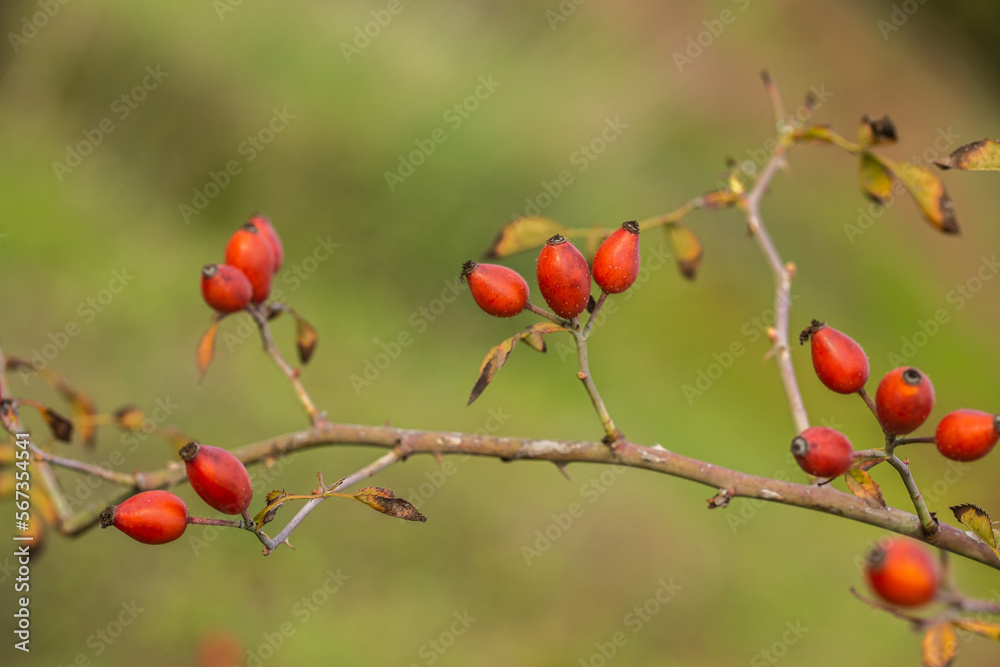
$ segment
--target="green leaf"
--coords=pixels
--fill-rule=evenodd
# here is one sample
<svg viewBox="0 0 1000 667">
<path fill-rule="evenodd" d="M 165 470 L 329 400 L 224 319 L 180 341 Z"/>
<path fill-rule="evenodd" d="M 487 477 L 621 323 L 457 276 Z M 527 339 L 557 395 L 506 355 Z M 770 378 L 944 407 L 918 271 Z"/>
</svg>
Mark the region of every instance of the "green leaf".
<svg viewBox="0 0 1000 667">
<path fill-rule="evenodd" d="M 1000 142 L 993 139 L 983 139 L 958 147 L 947 157 L 935 162 L 936 165 L 943 169 L 949 169 L 953 168 L 968 171 L 995 171 L 1000 170 Z"/>
<path fill-rule="evenodd" d="M 354 493 L 353 498 L 384 514 L 409 521 L 426 522 L 426 517 L 419 512 L 412 504 L 401 498 L 396 497 L 391 490 L 380 487 L 366 487 Z"/>
<path fill-rule="evenodd" d="M 891 169 L 913 197 L 926 220 L 942 232 L 950 234 L 957 234 L 959 229 L 952 202 L 940 178 L 927 168 L 906 162 L 892 163 L 882 158 L 884 164 Z"/>
<path fill-rule="evenodd" d="M 885 509 L 887 506 L 879 486 L 866 471 L 859 468 L 850 468 L 845 475 L 845 480 L 851 493 L 863 501 L 871 507 L 878 509 Z"/>
<path fill-rule="evenodd" d="M 868 151 L 864 151 L 861 155 L 861 159 L 859 167 L 859 177 L 860 185 L 864 194 L 879 204 L 884 204 L 893 198 L 892 189 L 894 182 L 892 173 L 879 159 Z"/>
<path fill-rule="evenodd" d="M 502 258 L 528 250 L 542 245 L 552 236 L 566 232 L 570 229 L 543 216 L 520 217 L 502 227 L 486 254 L 488 258 Z"/>
<path fill-rule="evenodd" d="M 923 658 L 923 662 L 926 667 L 947 667 L 952 663 L 958 652 L 958 639 L 953 625 L 947 621 L 940 621 L 931 626 L 925 634 L 921 643 Z"/>
<path fill-rule="evenodd" d="M 999 557 L 997 536 L 993 528 L 990 516 L 986 511 L 974 504 L 959 504 L 950 508 L 959 522 L 968 527 L 988 545 Z"/>
<path fill-rule="evenodd" d="M 696 277 L 703 255 L 703 247 L 697 235 L 688 227 L 680 223 L 671 223 L 664 226 L 671 249 L 681 273 L 685 278 L 692 280 Z"/>
</svg>

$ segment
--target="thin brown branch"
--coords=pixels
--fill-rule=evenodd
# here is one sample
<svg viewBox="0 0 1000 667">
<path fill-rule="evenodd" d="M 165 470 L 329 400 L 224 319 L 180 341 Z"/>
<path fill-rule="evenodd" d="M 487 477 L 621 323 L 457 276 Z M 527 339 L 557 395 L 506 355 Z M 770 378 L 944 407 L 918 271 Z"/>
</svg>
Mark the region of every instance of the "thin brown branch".
<svg viewBox="0 0 1000 667">
<path fill-rule="evenodd" d="M 325 414 L 316 408 L 308 392 L 301 381 L 299 371 L 288 364 L 274 342 L 265 313 L 257 308 L 247 308 L 249 312 L 257 324 L 261 334 L 265 351 L 273 360 L 292 385 L 294 391 L 314 426 L 318 425 L 326 420 Z"/>
</svg>

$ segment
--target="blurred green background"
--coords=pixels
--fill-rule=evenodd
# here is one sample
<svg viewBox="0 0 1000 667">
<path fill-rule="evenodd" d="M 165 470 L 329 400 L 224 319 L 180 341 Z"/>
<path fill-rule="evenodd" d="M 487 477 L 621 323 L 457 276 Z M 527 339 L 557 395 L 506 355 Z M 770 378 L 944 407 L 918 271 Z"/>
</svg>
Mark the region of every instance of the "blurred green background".
<svg viewBox="0 0 1000 667">
<path fill-rule="evenodd" d="M 555 219 L 577 226 L 648 217 L 716 187 L 728 154 L 752 168 L 774 124 L 758 72 L 768 67 L 793 110 L 810 89 L 825 93 L 814 118 L 851 136 L 862 114 L 892 115 L 901 139 L 888 156 L 936 158 L 965 142 L 997 134 L 998 110 L 993 5 L 971 2 L 961 13 L 932 3 L 650 2 L 281 3 L 59 3 L 5 2 L 0 77 L 2 346 L 5 352 L 45 360 L 109 411 L 123 404 L 171 405 L 165 422 L 205 442 L 230 448 L 307 426 L 294 396 L 239 316 L 224 321 L 216 361 L 199 387 L 193 350 L 210 317 L 198 291 L 198 269 L 221 258 L 226 239 L 254 210 L 269 213 L 286 243 L 286 266 L 275 287 L 320 330 L 320 348 L 302 377 L 317 403 L 341 421 L 555 438 L 597 438 L 599 426 L 559 344 L 544 356 L 520 348 L 477 404 L 464 406 L 484 352 L 532 319 L 489 319 L 455 283 L 462 261 L 480 256 L 501 225 L 534 203 Z M 453 458 L 444 474 L 430 457 L 415 457 L 374 480 L 416 501 L 430 520 L 422 526 L 385 519 L 352 502 L 328 502 L 270 558 L 247 534 L 193 529 L 173 545 L 147 548 L 111 531 L 53 540 L 31 566 L 32 653 L 16 655 L 5 632 L 3 664 L 192 665 L 205 643 L 236 646 L 237 664 L 504 665 L 762 665 L 919 664 L 919 639 L 903 622 L 869 611 L 847 591 L 862 584 L 856 561 L 880 531 L 820 514 L 736 501 L 726 510 L 704 511 L 713 490 L 648 472 L 570 465 L 570 484 L 549 464 Z M 851 157 L 827 147 L 800 147 L 773 185 L 763 212 L 784 258 L 797 262 L 792 333 L 816 318 L 827 320 L 865 345 L 876 381 L 897 354 L 930 373 L 939 397 L 931 422 L 958 406 L 996 410 L 1000 281 L 975 282 L 1000 245 L 997 175 L 944 173 L 964 234 L 945 238 L 923 222 L 909 199 L 894 201 L 859 234 L 849 233 L 864 209 Z M 770 275 L 736 213 L 690 216 L 706 247 L 702 273 L 690 284 L 667 262 L 649 274 L 592 338 L 591 367 L 610 410 L 629 437 L 745 471 L 805 480 L 786 455 L 793 428 L 763 332 L 772 302 Z M 933 509 L 952 523 L 948 505 L 971 501 L 998 512 L 997 458 L 953 470 L 930 446 L 906 451 Z M 376 450 L 342 447 L 310 451 L 254 474 L 258 489 L 311 490 L 318 469 L 335 480 L 377 457 Z M 813 378 L 805 347 L 794 354 L 812 423 L 839 424 L 858 448 L 878 446 L 880 433 L 859 400 L 830 394 Z M 152 438 L 135 447 L 107 428 L 94 452 L 55 447 L 100 463 L 123 455 L 122 470 L 155 469 L 172 459 L 170 448 Z M 986 598 L 1000 589 L 996 571 L 956 559 L 959 585 Z M 404 332 L 414 340 L 368 386 L 350 381 Z M 736 341 L 746 349 L 701 397 L 683 394 Z M 962 640 L 960 665 L 996 665 L 995 644 Z M 445 137 L 401 183 L 386 178 L 433 136 Z M 15 394 L 56 401 L 42 382 L 13 376 Z M 902 486 L 889 470 L 875 470 L 891 503 L 907 506 Z M 100 506 L 110 487 L 91 490 L 66 473 L 68 491 Z M 580 156 L 611 122 L 619 128 L 598 156 Z M 14 579 L 4 565 L 2 607 L 9 628 Z M 656 231 L 642 242 L 647 263 L 667 246 Z M 553 198 L 539 197 L 564 169 L 574 180 Z M 524 554 L 547 531 L 557 538 L 530 564 Z M 292 323 L 279 319 L 275 335 L 291 355 Z M 530 277 L 534 258 L 530 252 L 507 262 Z M 575 502 L 584 510 L 565 530 L 557 519 Z M 194 513 L 209 515 L 187 485 L 180 488 Z M 922 329 L 942 309 L 948 322 Z"/>
</svg>

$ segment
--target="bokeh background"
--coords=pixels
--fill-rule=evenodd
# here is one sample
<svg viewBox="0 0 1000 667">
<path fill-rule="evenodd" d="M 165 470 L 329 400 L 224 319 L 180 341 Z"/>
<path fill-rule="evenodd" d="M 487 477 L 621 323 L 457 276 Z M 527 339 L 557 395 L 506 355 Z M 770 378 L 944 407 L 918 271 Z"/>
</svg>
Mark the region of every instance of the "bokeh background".
<svg viewBox="0 0 1000 667">
<path fill-rule="evenodd" d="M 464 406 L 484 351 L 531 319 L 489 319 L 455 283 L 462 261 L 480 256 L 499 227 L 533 203 L 554 219 L 577 226 L 653 216 L 717 186 L 728 154 L 752 169 L 775 123 L 758 73 L 769 68 L 792 111 L 810 89 L 823 93 L 814 118 L 852 136 L 862 114 L 892 115 L 901 139 L 886 155 L 930 159 L 999 130 L 993 4 L 730 2 L 298 2 L 4 2 L 0 56 L 0 271 L 3 351 L 29 357 L 38 354 L 108 411 L 132 402 L 202 441 L 230 448 L 307 426 L 294 396 L 239 316 L 223 323 L 216 361 L 199 387 L 193 350 L 210 317 L 198 291 L 199 268 L 221 258 L 226 239 L 253 210 L 269 213 L 285 241 L 286 267 L 275 285 L 321 332 L 317 355 L 302 375 L 315 400 L 336 420 L 555 438 L 597 438 L 600 428 L 558 344 L 545 356 L 520 348 L 476 405 Z M 112 531 L 51 539 L 31 568 L 31 656 L 15 653 L 5 631 L 5 665 L 194 665 L 207 645 L 236 657 L 210 664 L 531 665 L 762 665 L 919 664 L 919 638 L 905 623 L 871 611 L 848 593 L 877 529 L 795 509 L 737 501 L 725 510 L 705 512 L 709 488 L 647 472 L 570 465 L 570 484 L 549 464 L 453 458 L 443 474 L 431 457 L 415 457 L 374 480 L 414 500 L 431 520 L 421 525 L 388 520 L 353 502 L 331 502 L 312 515 L 287 548 L 262 559 L 258 542 L 242 533 L 193 529 L 173 545 L 146 548 Z M 800 147 L 771 189 L 763 212 L 784 257 L 798 263 L 792 330 L 824 318 L 864 343 L 877 381 L 896 355 L 930 373 L 939 397 L 931 422 L 958 406 L 997 410 L 1000 280 L 995 280 L 1000 176 L 944 173 L 964 234 L 946 238 L 921 220 L 912 202 L 902 197 L 864 223 L 853 159 L 829 147 Z M 774 365 L 763 361 L 772 296 L 770 275 L 737 213 L 692 214 L 706 248 L 702 272 L 692 284 L 662 258 L 592 338 L 592 369 L 610 409 L 627 436 L 749 472 L 805 479 L 786 457 L 792 427 Z M 950 469 L 930 446 L 908 448 L 917 479 L 946 522 L 951 504 L 973 501 L 998 512 L 997 458 Z M 311 490 L 318 470 L 334 480 L 373 460 L 380 451 L 343 447 L 309 451 L 254 475 L 258 489 Z M 810 371 L 805 347 L 794 356 L 812 421 L 839 425 L 859 448 L 879 445 L 879 431 L 860 401 L 826 392 Z M 153 438 L 137 444 L 106 428 L 95 451 L 54 447 L 122 470 L 155 469 L 173 459 L 170 447 Z M 996 571 L 956 559 L 959 585 L 985 597 L 1000 595 Z M 737 341 L 746 349 L 699 397 L 684 394 Z M 352 382 L 402 333 L 413 339 L 368 385 Z M 446 138 L 400 183 L 386 179 L 436 131 Z M 996 645 L 962 639 L 960 665 L 996 665 Z M 64 474 L 71 495 L 98 505 L 113 489 L 82 487 L 80 476 Z M 42 382 L 14 376 L 14 393 L 56 402 Z M 907 503 L 892 471 L 877 469 L 890 503 Z M 593 160 L 579 152 L 612 123 L 617 129 Z M 2 569 L 4 627 L 9 627 L 14 578 Z M 538 196 L 565 169 L 574 180 L 551 199 Z M 656 231 L 642 241 L 647 262 L 667 248 Z M 292 323 L 278 320 L 275 335 L 291 355 Z M 528 252 L 507 263 L 532 276 L 534 256 Z M 584 510 L 564 529 L 557 519 L 575 502 Z M 201 502 L 183 485 L 177 489 L 197 514 Z"/>
</svg>

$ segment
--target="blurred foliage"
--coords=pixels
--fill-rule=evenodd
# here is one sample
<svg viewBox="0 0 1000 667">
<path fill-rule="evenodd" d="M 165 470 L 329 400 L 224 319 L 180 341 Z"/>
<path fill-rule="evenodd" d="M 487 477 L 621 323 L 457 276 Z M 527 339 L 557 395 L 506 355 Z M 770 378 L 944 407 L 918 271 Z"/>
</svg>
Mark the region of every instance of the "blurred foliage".
<svg viewBox="0 0 1000 667">
<path fill-rule="evenodd" d="M 387 20 L 387 3 L 107 2 L 62 4 L 26 42 L 0 50 L 0 204 L 1 343 L 5 352 L 47 360 L 106 411 L 134 403 L 206 443 L 229 447 L 307 426 L 292 394 L 241 317 L 226 319 L 204 385 L 196 384 L 195 344 L 211 317 L 196 288 L 200 267 L 220 260 L 227 237 L 253 210 L 269 213 L 285 240 L 286 266 L 276 287 L 319 331 L 318 349 L 302 379 L 334 420 L 544 437 L 597 438 L 601 428 L 574 376 L 573 359 L 552 339 L 547 356 L 521 349 L 474 406 L 464 406 L 484 352 L 528 323 L 482 316 L 457 280 L 463 260 L 481 257 L 501 225 L 531 208 L 572 226 L 648 218 L 719 186 L 727 154 L 755 169 L 774 124 L 758 71 L 769 68 L 793 113 L 808 90 L 825 91 L 814 118 L 850 134 L 863 114 L 892 116 L 901 140 L 885 152 L 900 161 L 996 134 L 995 54 L 978 52 L 965 28 L 943 28 L 941 12 L 987 31 L 992 4 L 976 3 L 972 13 L 921 5 L 896 32 L 879 32 L 893 5 L 723 2 L 401 3 Z M 332 664 L 501 665 L 600 664 L 600 649 L 624 632 L 614 664 L 732 665 L 787 653 L 788 664 L 840 665 L 846 641 L 863 664 L 917 663 L 919 640 L 904 624 L 862 607 L 846 590 L 862 584 L 855 564 L 879 532 L 823 515 L 741 501 L 706 515 L 711 490 L 649 473 L 571 465 L 572 485 L 550 465 L 455 459 L 441 471 L 430 457 L 416 457 L 374 480 L 417 505 L 429 522 L 417 525 L 377 516 L 354 503 L 332 501 L 311 516 L 288 548 L 262 559 L 252 537 L 199 528 L 170 546 L 147 548 L 110 531 L 54 540 L 32 564 L 32 653 L 3 664 L 188 665 L 205 645 L 243 643 L 242 664 Z M 963 231 L 957 239 L 937 234 L 904 197 L 880 210 L 860 195 L 854 160 L 828 147 L 800 147 L 765 201 L 764 215 L 785 258 L 798 263 L 792 329 L 825 319 L 866 346 L 877 379 L 899 354 L 931 375 L 939 397 L 932 421 L 958 406 L 995 410 L 1000 290 L 991 265 L 1000 241 L 996 175 L 945 173 Z M 697 212 L 688 219 L 705 245 L 697 283 L 677 274 L 660 233 L 642 240 L 649 273 L 593 335 L 590 368 L 617 423 L 629 437 L 754 473 L 804 479 L 788 458 L 791 424 L 776 371 L 763 358 L 772 296 L 770 277 L 736 212 Z M 972 501 L 997 514 L 996 459 L 959 467 L 944 465 L 931 447 L 906 451 L 934 509 Z M 344 447 L 306 452 L 253 472 L 260 496 L 271 487 L 307 493 L 319 469 L 332 480 L 373 460 L 379 452 Z M 811 419 L 840 425 L 858 448 L 877 445 L 879 433 L 860 401 L 830 394 L 812 376 L 804 347 L 794 351 Z M 122 470 L 158 468 L 173 458 L 169 446 L 105 430 L 90 458 L 96 462 L 124 459 Z M 957 561 L 958 583 L 989 598 L 997 588 L 995 571 Z M 45 2 L 8 2 L 0 10 L 6 35 L 24 30 Z M 412 341 L 367 385 L 352 384 L 403 333 Z M 961 644 L 963 666 L 996 664 L 995 647 L 982 640 Z M 108 491 L 65 474 L 70 492 L 100 507 Z M 902 485 L 881 467 L 873 472 L 891 504 L 907 505 Z M 13 375 L 13 392 L 57 402 L 42 382 Z M 683 392 L 715 364 L 728 367 L 690 402 Z M 79 165 L 59 178 L 53 165 L 90 142 Z M 293 358 L 293 323 L 275 322 L 278 344 Z M 423 162 L 391 189 L 385 175 L 407 162 Z M 681 587 L 667 604 L 651 604 L 664 582 Z M 524 254 L 505 262 L 531 277 L 534 258 Z M 529 566 L 521 550 L 557 538 Z M 208 515 L 188 487 L 181 488 L 193 511 Z M 561 529 L 573 502 L 584 512 Z M 786 645 L 788 626 L 809 629 Z M 345 50 L 366 29 L 378 35 Z"/>
</svg>

